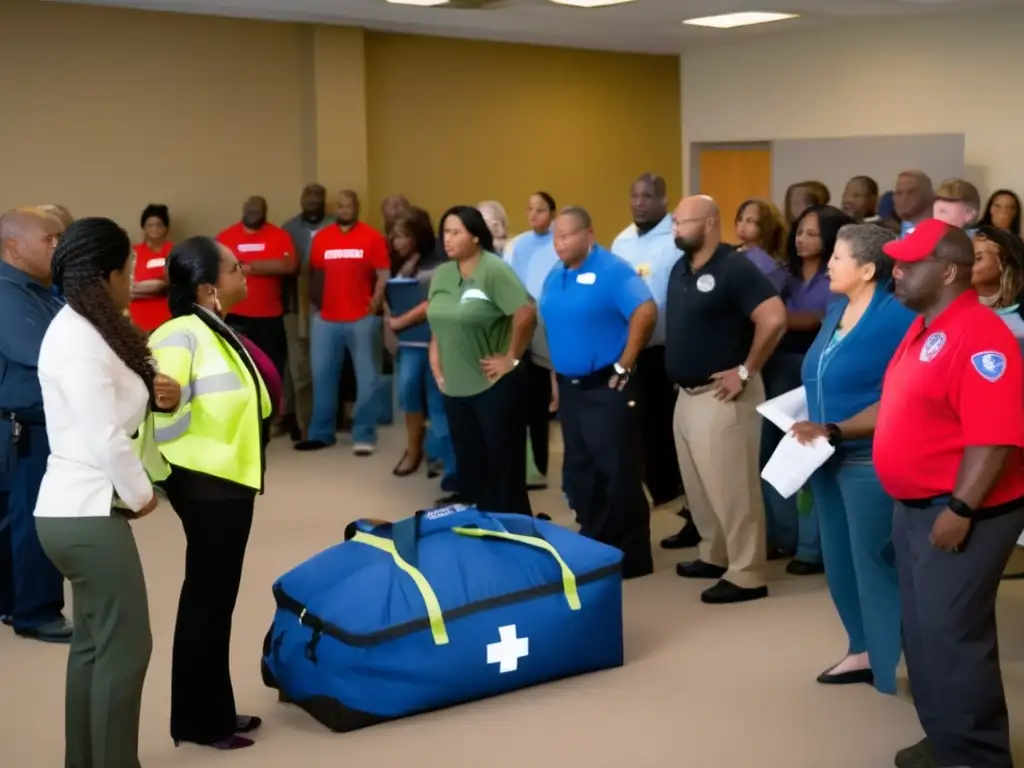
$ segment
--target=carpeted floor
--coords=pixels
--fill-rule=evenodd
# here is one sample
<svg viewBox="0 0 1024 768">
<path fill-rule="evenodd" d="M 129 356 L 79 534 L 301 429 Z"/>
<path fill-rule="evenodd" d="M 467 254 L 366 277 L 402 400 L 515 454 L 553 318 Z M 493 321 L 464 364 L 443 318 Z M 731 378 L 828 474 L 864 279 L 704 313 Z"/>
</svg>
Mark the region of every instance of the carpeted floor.
<svg viewBox="0 0 1024 768">
<path fill-rule="evenodd" d="M 234 624 L 233 668 L 239 709 L 266 719 L 254 748 L 226 754 L 187 745 L 175 750 L 168 736 L 170 646 L 185 545 L 177 519 L 166 505 L 134 525 L 148 580 L 155 647 L 146 686 L 141 732 L 141 760 L 144 767 L 234 765 L 317 768 L 423 765 L 450 768 L 576 768 L 656 768 L 697 765 L 731 768 L 871 768 L 891 765 L 894 750 L 917 741 L 921 733 L 908 699 L 883 697 L 866 687 L 831 689 L 815 684 L 815 675 L 844 654 L 844 636 L 827 596 L 823 577 L 795 578 L 773 566 L 770 599 L 746 605 L 709 608 L 697 600 L 701 584 L 685 582 L 673 574 L 679 554 L 657 550 L 658 572 L 625 585 L 626 663 L 624 667 L 347 734 L 331 734 L 297 708 L 282 705 L 262 684 L 259 672 L 260 647 L 274 608 L 269 586 L 279 574 L 341 538 L 346 523 L 359 516 L 398 518 L 430 503 L 437 494 L 435 483 L 421 475 L 400 480 L 390 476 L 404 440 L 399 429 L 385 429 L 375 458 L 354 458 L 345 445 L 315 454 L 295 454 L 283 438 L 273 441 L 267 494 L 259 502 Z M 7 768 L 53 768 L 63 762 L 63 689 L 66 648 L 21 640 L 4 628 L 0 633 L 0 766 Z M 1019 724 L 1024 696 L 1024 588 L 1017 582 L 1005 585 L 1001 600 L 1003 665 L 1015 723 Z M 535 507 L 567 525 L 572 521 L 555 488 L 534 494 Z M 666 513 L 653 520 L 655 540 L 677 529 L 678 517 Z M 551 477 L 559 477 L 558 456 Z"/>
</svg>

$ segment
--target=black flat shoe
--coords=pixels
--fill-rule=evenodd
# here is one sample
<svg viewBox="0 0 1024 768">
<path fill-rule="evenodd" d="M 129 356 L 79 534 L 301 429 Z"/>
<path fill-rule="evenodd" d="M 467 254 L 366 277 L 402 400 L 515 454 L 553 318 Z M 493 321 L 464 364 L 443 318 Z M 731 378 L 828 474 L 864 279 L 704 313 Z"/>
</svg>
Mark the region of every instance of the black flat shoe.
<svg viewBox="0 0 1024 768">
<path fill-rule="evenodd" d="M 414 462 L 408 462 L 409 455 L 406 451 L 399 462 L 395 467 L 392 474 L 396 477 L 405 477 L 416 473 L 419 469 L 423 461 L 423 457 L 422 453 Z"/>
<path fill-rule="evenodd" d="M 847 672 L 837 673 L 832 672 L 833 667 L 817 676 L 817 683 L 828 685 L 842 685 L 863 684 L 874 685 L 873 671 L 869 669 L 852 670 Z"/>
<path fill-rule="evenodd" d="M 768 597 L 768 590 L 767 586 L 752 588 L 743 588 L 723 579 L 703 592 L 701 596 L 701 601 L 706 604 L 726 604 L 746 602 Z"/>
<path fill-rule="evenodd" d="M 701 537 L 695 526 L 692 522 L 688 522 L 680 531 L 661 540 L 660 545 L 661 548 L 670 550 L 696 547 L 701 541 Z"/>
<path fill-rule="evenodd" d="M 301 452 L 320 450 L 329 447 L 327 443 L 319 440 L 303 440 L 294 444 L 294 449 Z"/>
<path fill-rule="evenodd" d="M 256 716 L 240 715 L 236 717 L 236 723 L 235 734 L 243 734 L 250 733 L 261 727 L 262 723 L 262 719 Z"/>
<path fill-rule="evenodd" d="M 790 561 L 786 568 L 786 572 L 791 575 L 802 576 L 816 575 L 823 574 L 825 570 L 823 563 L 813 563 L 797 559 Z"/>
<path fill-rule="evenodd" d="M 211 743 L 190 742 L 201 746 L 205 746 L 224 751 L 240 749 L 253 746 L 255 742 L 248 738 L 236 734 Z M 186 740 L 173 739 L 175 747 L 179 746 L 183 743 L 191 743 Z"/>
</svg>

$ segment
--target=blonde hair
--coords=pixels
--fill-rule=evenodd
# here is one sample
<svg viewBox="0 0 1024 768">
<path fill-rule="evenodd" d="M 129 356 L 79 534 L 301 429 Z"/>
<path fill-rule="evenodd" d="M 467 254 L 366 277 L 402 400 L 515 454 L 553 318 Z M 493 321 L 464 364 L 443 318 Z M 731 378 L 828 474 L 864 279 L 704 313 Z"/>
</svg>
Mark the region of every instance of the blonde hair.
<svg viewBox="0 0 1024 768">
<path fill-rule="evenodd" d="M 498 201 L 493 200 L 481 201 L 476 205 L 492 233 L 496 251 L 500 256 L 509 241 L 509 225 L 507 213 L 504 208 Z"/>
</svg>

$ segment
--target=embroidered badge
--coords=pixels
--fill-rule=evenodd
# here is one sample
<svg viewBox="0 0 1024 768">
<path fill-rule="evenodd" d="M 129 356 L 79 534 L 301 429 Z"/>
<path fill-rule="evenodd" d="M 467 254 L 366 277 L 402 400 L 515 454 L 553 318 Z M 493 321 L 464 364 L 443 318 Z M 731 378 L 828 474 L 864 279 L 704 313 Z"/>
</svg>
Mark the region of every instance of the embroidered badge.
<svg viewBox="0 0 1024 768">
<path fill-rule="evenodd" d="M 930 362 L 936 357 L 944 346 L 946 339 L 945 333 L 940 331 L 932 334 L 927 338 L 921 349 L 919 357 L 920 361 L 925 362 Z"/>
<path fill-rule="evenodd" d="M 971 358 L 971 362 L 975 370 L 985 379 L 990 382 L 996 382 L 1003 376 L 1006 370 L 1006 359 L 1003 354 L 995 351 L 988 351 L 974 354 Z"/>
<path fill-rule="evenodd" d="M 716 286 L 714 275 L 706 274 L 699 277 L 696 284 L 698 291 L 706 293 L 711 292 Z"/>
</svg>

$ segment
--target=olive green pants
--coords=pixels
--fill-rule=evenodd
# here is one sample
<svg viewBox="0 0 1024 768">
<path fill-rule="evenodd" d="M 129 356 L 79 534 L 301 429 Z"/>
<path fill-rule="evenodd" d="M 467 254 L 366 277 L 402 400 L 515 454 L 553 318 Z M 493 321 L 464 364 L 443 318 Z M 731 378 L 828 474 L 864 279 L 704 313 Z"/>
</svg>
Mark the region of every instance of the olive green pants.
<svg viewBox="0 0 1024 768">
<path fill-rule="evenodd" d="M 66 688 L 66 768 L 139 768 L 138 739 L 142 691 L 152 648 L 147 596 L 143 570 L 129 521 L 115 512 L 108 517 L 68 518 L 36 518 L 37 533 L 46 554 L 71 584 L 74 630 L 68 661 Z"/>
</svg>

